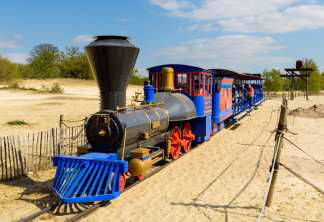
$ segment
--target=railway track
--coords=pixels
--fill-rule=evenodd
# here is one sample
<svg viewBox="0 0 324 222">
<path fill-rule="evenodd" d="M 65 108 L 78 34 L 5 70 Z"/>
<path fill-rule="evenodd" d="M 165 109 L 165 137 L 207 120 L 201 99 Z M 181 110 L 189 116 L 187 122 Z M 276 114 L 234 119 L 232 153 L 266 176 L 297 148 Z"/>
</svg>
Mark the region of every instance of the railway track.
<svg viewBox="0 0 324 222">
<path fill-rule="evenodd" d="M 49 206 L 18 220 L 17 222 L 28 222 L 32 221 L 37 218 L 46 213 L 52 213 L 54 216 L 56 211 L 63 206 L 66 209 L 71 207 L 59 202 L 55 201 L 48 203 Z M 154 167 L 154 169 L 145 176 L 144 180 L 135 180 L 131 178 L 129 178 L 129 179 L 126 183 L 125 189 L 123 193 L 128 191 L 129 190 L 147 179 L 155 174 L 159 172 L 171 164 L 175 162 L 175 160 L 170 160 L 166 162 L 163 165 Z M 96 211 L 98 208 L 103 207 L 109 206 L 111 203 L 110 201 L 103 201 L 105 202 L 100 202 L 85 209 L 73 215 L 72 217 L 65 220 L 67 222 L 72 222 L 77 221 L 83 218 Z M 184 153 L 176 160 L 178 160 L 191 152 L 186 152 L 188 153 Z M 200 146 L 200 144 L 195 146 L 192 148 L 196 148 Z M 76 208 L 80 209 L 80 206 Z"/>
<path fill-rule="evenodd" d="M 52 201 L 54 202 L 48 203 L 49 206 L 18 220 L 17 222 L 28 222 L 32 221 L 37 218 L 46 213 L 51 213 L 54 215 L 58 208 L 64 206 L 65 210 L 71 206 L 64 205 L 64 204 L 57 201 Z M 132 178 L 129 178 L 126 182 L 125 189 L 123 193 L 126 192 L 137 185 L 154 175 L 170 165 L 171 164 L 175 162 L 176 161 L 170 159 L 163 164 L 159 166 L 154 167 L 154 169 L 145 176 L 144 180 L 136 180 Z M 110 205 L 112 201 L 103 201 L 89 207 L 77 213 L 76 213 L 71 217 L 65 220 L 65 222 L 71 222 L 78 221 L 85 217 L 94 212 L 101 207 L 106 207 Z M 193 146 L 191 150 L 190 151 L 186 153 L 182 153 L 182 155 L 176 160 L 178 160 L 182 158 L 188 154 L 193 149 L 198 148 L 198 147 L 203 144 L 196 144 L 198 145 Z M 270 121 L 271 121 L 274 110 L 272 110 L 269 120 Z M 248 114 L 245 114 L 240 117 L 240 120 L 246 116 Z M 265 130 L 266 129 L 263 129 L 261 133 Z M 79 210 L 81 209 L 77 207 L 78 211 Z M 262 104 L 264 101 L 259 104 L 258 105 Z"/>
</svg>

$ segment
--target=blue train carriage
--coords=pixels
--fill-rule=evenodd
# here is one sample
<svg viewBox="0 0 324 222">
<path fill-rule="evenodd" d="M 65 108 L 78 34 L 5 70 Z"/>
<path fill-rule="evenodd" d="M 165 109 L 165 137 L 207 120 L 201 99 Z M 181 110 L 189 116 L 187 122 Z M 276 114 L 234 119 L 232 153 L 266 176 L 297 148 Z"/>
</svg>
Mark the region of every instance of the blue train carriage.
<svg viewBox="0 0 324 222">
<path fill-rule="evenodd" d="M 254 88 L 253 105 L 255 106 L 259 104 L 264 100 L 263 85 L 263 80 L 260 74 L 249 74 L 243 73 L 245 74 L 238 73 L 230 70 L 222 69 L 212 69 L 211 71 L 219 78 L 230 78 L 234 79 L 232 87 L 232 108 L 233 112 L 232 119 L 235 123 L 235 118 L 249 110 L 248 93 L 248 89 L 249 85 Z"/>
<path fill-rule="evenodd" d="M 254 91 L 253 101 L 253 105 L 256 106 L 263 102 L 264 98 L 264 94 L 263 87 L 264 80 L 261 76 L 261 74 L 254 74 L 244 73 L 243 75 L 249 76 L 248 77 L 247 83 L 251 85 L 253 87 Z"/>
<path fill-rule="evenodd" d="M 196 112 L 196 118 L 189 121 L 192 127 L 192 131 L 195 136 L 195 142 L 200 143 L 208 140 L 212 134 L 212 74 L 208 71 L 202 68 L 198 67 L 180 64 L 166 64 L 164 65 L 156 66 L 148 69 L 150 82 L 151 82 L 157 92 L 163 91 L 162 86 L 163 86 L 162 81 L 163 78 L 162 73 L 162 69 L 168 67 L 172 68 L 174 72 L 174 79 L 173 77 L 175 91 L 176 90 L 187 96 L 191 99 L 195 106 Z"/>
<path fill-rule="evenodd" d="M 223 76 L 221 72 L 218 70 L 214 69 L 209 71 L 213 74 L 213 85 L 212 102 L 213 100 L 212 107 L 212 126 L 213 134 L 217 133 L 218 132 L 223 128 L 224 128 L 225 124 L 233 115 L 233 105 L 232 101 L 233 85 L 234 79 L 232 78 L 227 77 Z"/>
</svg>

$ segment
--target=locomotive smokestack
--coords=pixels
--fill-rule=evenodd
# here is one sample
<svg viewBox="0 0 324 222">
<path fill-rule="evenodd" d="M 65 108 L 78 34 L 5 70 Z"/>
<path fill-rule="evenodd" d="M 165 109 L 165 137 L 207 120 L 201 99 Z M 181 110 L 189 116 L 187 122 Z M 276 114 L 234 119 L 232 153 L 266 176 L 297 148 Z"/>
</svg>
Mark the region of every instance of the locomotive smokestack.
<svg viewBox="0 0 324 222">
<path fill-rule="evenodd" d="M 85 51 L 92 70 L 96 78 L 99 87 L 101 100 L 100 109 L 103 110 L 116 110 L 117 107 L 126 107 L 126 91 L 130 75 L 133 69 L 139 52 L 139 48 L 136 48 L 133 44 L 128 41 L 128 37 L 122 36 L 96 36 L 96 39 L 85 47 Z"/>
</svg>

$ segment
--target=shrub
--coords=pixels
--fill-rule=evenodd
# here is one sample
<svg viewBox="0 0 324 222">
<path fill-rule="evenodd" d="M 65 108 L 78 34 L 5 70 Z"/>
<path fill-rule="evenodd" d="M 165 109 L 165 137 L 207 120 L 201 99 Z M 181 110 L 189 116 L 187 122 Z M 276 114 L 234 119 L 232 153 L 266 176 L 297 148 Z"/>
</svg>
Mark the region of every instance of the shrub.
<svg viewBox="0 0 324 222">
<path fill-rule="evenodd" d="M 64 91 L 63 87 L 61 87 L 58 83 L 54 83 L 49 90 L 46 90 L 51 93 L 55 93 L 62 94 Z"/>
<path fill-rule="evenodd" d="M 8 88 L 13 89 L 20 89 L 21 88 L 18 82 L 12 82 L 14 83 L 9 84 Z"/>
</svg>

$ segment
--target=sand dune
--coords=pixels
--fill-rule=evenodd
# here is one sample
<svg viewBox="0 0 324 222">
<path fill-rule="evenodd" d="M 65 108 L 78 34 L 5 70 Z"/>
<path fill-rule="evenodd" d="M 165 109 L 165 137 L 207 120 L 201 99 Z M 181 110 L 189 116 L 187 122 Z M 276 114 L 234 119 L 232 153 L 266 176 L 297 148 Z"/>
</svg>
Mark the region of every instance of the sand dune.
<svg viewBox="0 0 324 222">
<path fill-rule="evenodd" d="M 274 132 L 278 119 L 280 98 L 267 101 L 249 116 L 243 119 L 235 130 L 225 129 L 210 140 L 150 178 L 122 195 L 120 199 L 116 200 L 108 207 L 100 209 L 81 221 L 100 221 L 176 221 L 256 221 L 263 199 L 266 188 L 269 168 L 271 161 L 274 143 Z M 264 221 L 324 221 L 324 195 L 302 180 L 281 167 L 272 206 L 266 210 Z M 0 198 L 0 217 L 5 221 L 12 221 L 36 210 L 35 201 L 45 198 L 46 194 L 40 192 L 49 190 L 50 183 L 37 183 L 28 181 L 12 184 L 0 184 L 0 192 L 6 194 Z M 324 164 L 324 118 L 307 118 L 288 116 L 288 128 L 299 135 L 287 134 L 286 137 L 292 140 L 311 155 Z M 309 157 L 286 142 L 284 146 L 281 162 L 318 188 L 324 189 L 324 169 Z M 324 104 L 324 97 L 312 97 L 307 101 L 300 97 L 289 103 L 289 109 L 295 109 L 299 107 L 307 108 L 315 104 Z M 37 181 L 46 181 L 52 179 L 54 171 L 42 172 L 37 178 L 31 177 Z M 44 215 L 36 221 L 64 221 L 66 217 L 54 217 L 50 215 Z M 23 194 L 21 199 L 17 199 L 21 193 Z"/>
<path fill-rule="evenodd" d="M 19 84 L 28 88 L 40 89 L 44 85 L 48 87 L 55 83 L 59 83 L 64 89 L 64 94 L 57 94 L 43 93 L 21 90 L 0 90 L 0 105 L 1 109 L 0 118 L 0 124 L 1 128 L 0 132 L 0 136 L 5 136 L 42 130 L 45 130 L 54 127 L 58 127 L 59 119 L 59 115 L 63 114 L 66 119 L 78 120 L 98 111 L 99 109 L 99 92 L 95 80 L 52 79 L 54 80 L 29 80 L 21 81 Z M 127 103 L 130 104 L 132 96 L 134 96 L 137 91 L 141 92 L 144 87 L 130 85 L 127 90 Z M 15 120 L 23 120 L 31 125 L 23 126 L 10 126 L 6 124 L 9 121 L 13 121 Z"/>
</svg>

